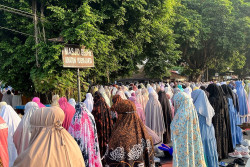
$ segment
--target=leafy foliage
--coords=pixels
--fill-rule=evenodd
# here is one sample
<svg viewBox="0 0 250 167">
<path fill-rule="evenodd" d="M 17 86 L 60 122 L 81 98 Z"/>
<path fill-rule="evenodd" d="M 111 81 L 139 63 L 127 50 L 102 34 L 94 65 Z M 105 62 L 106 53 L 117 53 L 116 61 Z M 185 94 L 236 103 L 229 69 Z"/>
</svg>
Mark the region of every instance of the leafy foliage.
<svg viewBox="0 0 250 167">
<path fill-rule="evenodd" d="M 119 76 L 123 76 L 131 74 L 137 69 L 136 65 L 146 59 L 148 59 L 146 67 L 151 68 L 150 64 L 158 63 L 159 69 L 155 69 L 149 70 L 154 72 L 149 74 L 159 73 L 163 77 L 167 72 L 166 68 L 176 61 L 178 57 L 177 45 L 174 37 L 173 30 L 171 30 L 170 17 L 174 13 L 173 9 L 174 1 L 148 0 L 122 1 L 93 1 L 91 0 L 70 2 L 65 0 L 60 1 L 54 0 L 43 0 L 37 1 L 38 7 L 38 15 L 46 16 L 39 23 L 39 45 L 35 46 L 34 38 L 21 35 L 14 33 L 7 33 L 1 30 L 1 48 L 4 49 L 0 51 L 1 57 L 1 67 L 0 76 L 4 82 L 11 85 L 17 89 L 31 95 L 34 91 L 46 94 L 50 92 L 58 93 L 61 95 L 73 95 L 76 89 L 76 71 L 73 69 L 66 69 L 62 68 L 61 51 L 64 45 L 43 40 L 45 36 L 48 39 L 62 37 L 65 43 L 77 44 L 85 46 L 94 52 L 95 62 L 95 68 L 87 69 L 81 71 L 83 85 L 88 85 L 87 81 L 91 80 L 92 82 L 97 83 L 110 82 Z M 1 11 L 1 26 L 9 27 L 24 32 L 34 34 L 34 27 L 32 19 L 6 12 Z M 14 0 L 4 0 L 1 4 L 30 12 L 32 8 L 30 1 L 24 0 L 17 4 Z M 35 67 L 35 49 L 38 48 L 39 68 Z M 7 55 L 12 54 L 11 58 Z"/>
<path fill-rule="evenodd" d="M 216 69 L 222 72 L 229 68 L 242 69 L 245 63 L 245 47 L 250 44 L 248 39 L 249 35 L 249 12 L 247 13 L 250 9 L 249 3 L 247 3 L 242 0 L 209 0 L 205 1 L 187 0 L 181 0 L 182 7 L 177 8 L 178 11 L 175 33 L 179 35 L 178 42 L 181 46 L 182 53 L 182 57 L 192 71 L 193 79 L 195 80 L 199 80 L 206 67 Z"/>
<path fill-rule="evenodd" d="M 119 1 L 107 0 L 103 1 L 97 0 L 72 1 L 62 0 L 37 0 L 38 14 L 41 18 L 38 24 L 39 44 L 35 45 L 34 36 L 34 25 L 31 18 L 0 10 L 0 26 L 16 30 L 30 35 L 25 35 L 18 33 L 0 29 L 0 77 L 3 82 L 10 85 L 28 95 L 33 95 L 34 92 L 43 94 L 56 93 L 63 95 L 76 97 L 76 70 L 63 68 L 61 58 L 61 51 L 65 43 L 84 45 L 93 51 L 95 59 L 95 68 L 81 70 L 82 95 L 87 91 L 88 82 L 99 83 L 108 83 L 113 81 L 117 78 L 129 75 L 136 71 L 138 64 L 144 64 L 145 73 L 150 77 L 157 77 L 162 78 L 169 75 L 169 70 L 179 64 L 184 64 L 182 71 L 192 75 L 197 81 L 206 68 L 212 68 L 222 72 L 229 68 L 236 71 L 244 68 L 244 75 L 249 74 L 249 62 L 250 20 L 250 5 L 249 0 L 208 0 L 204 1 L 190 0 L 135 0 Z M 1 4 L 32 13 L 32 1 L 24 0 L 17 2 L 13 0 L 2 0 Z M 64 43 L 55 43 L 46 39 L 63 37 Z M 36 67 L 35 49 L 38 48 L 38 61 L 40 66 Z"/>
</svg>

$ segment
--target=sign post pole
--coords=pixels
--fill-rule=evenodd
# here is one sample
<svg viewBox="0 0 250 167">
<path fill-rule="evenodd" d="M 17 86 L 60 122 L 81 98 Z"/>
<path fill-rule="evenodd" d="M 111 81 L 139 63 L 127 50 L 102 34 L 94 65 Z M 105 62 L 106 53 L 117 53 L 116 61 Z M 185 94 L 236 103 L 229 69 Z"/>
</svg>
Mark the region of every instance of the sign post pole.
<svg viewBox="0 0 250 167">
<path fill-rule="evenodd" d="M 77 68 L 77 81 L 78 95 L 78 105 L 81 101 L 81 94 L 80 81 L 80 77 L 79 68 Z"/>
</svg>

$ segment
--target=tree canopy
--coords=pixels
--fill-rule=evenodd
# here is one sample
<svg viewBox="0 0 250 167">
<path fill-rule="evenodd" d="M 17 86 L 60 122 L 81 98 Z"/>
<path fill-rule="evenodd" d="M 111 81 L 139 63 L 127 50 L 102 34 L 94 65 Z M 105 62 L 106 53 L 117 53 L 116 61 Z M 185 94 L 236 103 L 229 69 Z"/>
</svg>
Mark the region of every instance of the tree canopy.
<svg viewBox="0 0 250 167">
<path fill-rule="evenodd" d="M 249 61 L 250 35 L 250 0 L 208 0 L 204 1 L 190 0 L 137 0 L 117 1 L 107 0 L 103 1 L 85 0 L 72 2 L 65 0 L 22 0 L 18 2 L 13 0 L 1 0 L 0 7 L 6 10 L 0 10 L 0 79 L 5 83 L 26 94 L 31 95 L 35 92 L 44 93 L 52 92 L 76 97 L 76 69 L 62 68 L 61 51 L 66 43 L 82 45 L 93 51 L 95 60 L 95 68 L 81 70 L 81 80 L 83 91 L 88 86 L 88 82 L 99 83 L 112 83 L 116 78 L 130 75 L 137 71 L 137 65 L 142 63 L 146 74 L 150 77 L 162 78 L 169 75 L 169 70 L 180 63 L 185 64 L 185 68 L 193 74 L 193 79 L 198 80 L 206 68 L 212 68 L 223 72 L 229 67 L 235 71 L 244 68 L 245 74 L 249 74 L 249 65 L 245 62 Z M 32 12 L 34 12 L 34 3 L 37 4 L 39 44 L 36 45 L 34 38 L 34 24 Z M 49 39 L 61 37 L 65 43 L 52 42 Z M 36 64 L 36 48 L 38 52 L 38 68 Z"/>
<path fill-rule="evenodd" d="M 231 69 L 242 69 L 246 63 L 247 52 L 246 48 L 249 48 L 250 40 L 249 42 L 250 24 L 250 6 L 249 2 L 241 0 L 208 0 L 204 1 L 188 0 L 182 0 L 181 5 L 177 9 L 175 29 L 175 33 L 180 35 L 178 37 L 178 42 L 181 46 L 182 56 L 183 61 L 187 64 L 193 78 L 193 80 L 200 80 L 201 75 L 205 70 L 207 68 L 211 68 L 223 73 L 228 67 Z"/>
</svg>

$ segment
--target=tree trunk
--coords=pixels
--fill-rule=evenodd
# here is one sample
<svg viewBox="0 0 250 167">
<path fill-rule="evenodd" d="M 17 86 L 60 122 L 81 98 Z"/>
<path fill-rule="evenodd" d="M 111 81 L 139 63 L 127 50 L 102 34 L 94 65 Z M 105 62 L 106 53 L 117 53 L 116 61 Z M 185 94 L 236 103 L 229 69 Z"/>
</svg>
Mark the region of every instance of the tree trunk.
<svg viewBox="0 0 250 167">
<path fill-rule="evenodd" d="M 204 73 L 204 69 L 200 70 L 198 69 L 191 75 L 192 81 L 196 82 L 200 82 L 201 80 L 202 74 Z"/>
<path fill-rule="evenodd" d="M 34 30 L 35 42 L 36 46 L 35 50 L 36 49 L 35 53 L 36 61 L 36 66 L 39 67 L 38 58 L 38 47 L 37 49 L 38 41 L 38 35 L 37 22 L 38 24 L 37 15 L 37 2 L 36 0 L 32 0 L 32 12 L 34 17 L 33 18 L 34 26 Z"/>
<path fill-rule="evenodd" d="M 110 83 L 110 77 L 109 73 L 109 69 L 108 66 L 106 71 L 108 83 Z"/>
<path fill-rule="evenodd" d="M 45 20 L 44 15 L 44 3 L 42 0 L 41 5 L 41 9 L 40 7 L 41 13 L 41 18 L 42 28 L 44 41 L 46 44 L 46 38 L 44 24 L 44 18 Z"/>
</svg>

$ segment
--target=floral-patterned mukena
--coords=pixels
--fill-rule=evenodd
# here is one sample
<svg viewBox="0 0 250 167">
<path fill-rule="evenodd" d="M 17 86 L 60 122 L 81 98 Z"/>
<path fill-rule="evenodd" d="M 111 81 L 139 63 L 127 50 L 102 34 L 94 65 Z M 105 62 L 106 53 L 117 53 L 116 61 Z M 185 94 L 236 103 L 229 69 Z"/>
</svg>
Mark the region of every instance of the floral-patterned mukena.
<svg viewBox="0 0 250 167">
<path fill-rule="evenodd" d="M 105 163 L 106 161 L 105 167 L 149 167 L 154 166 L 154 162 L 153 157 L 154 157 L 153 144 L 151 139 L 147 132 L 143 123 L 140 119 L 136 112 L 136 108 L 133 102 L 128 100 L 121 100 L 117 105 L 115 109 L 117 111 L 119 119 L 118 120 L 112 133 L 112 135 L 109 143 L 107 152 L 105 154 Z"/>
<path fill-rule="evenodd" d="M 84 103 L 80 103 L 80 105 L 76 105 L 76 112 L 73 118 L 69 128 L 69 132 L 74 138 L 78 144 L 82 152 L 86 167 L 102 167 L 98 140 L 97 131 L 95 121 L 93 115 L 89 112 Z"/>
<path fill-rule="evenodd" d="M 190 96 L 183 92 L 180 92 L 174 95 L 174 100 L 176 111 L 174 118 L 171 124 L 171 135 L 173 143 L 173 167 L 206 167 L 204 156 L 203 147 L 200 133 L 199 122 L 196 109 L 193 104 L 192 100 Z"/>
</svg>

